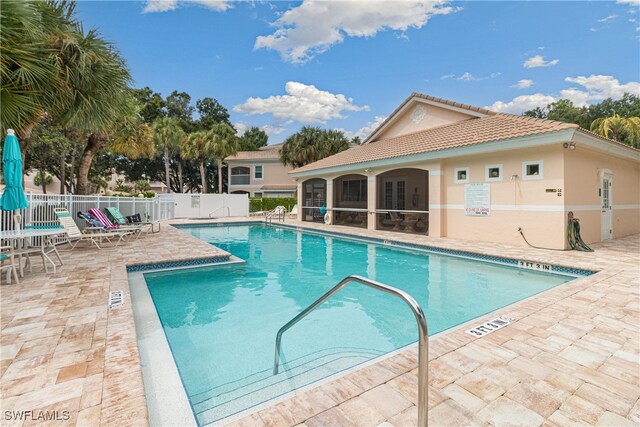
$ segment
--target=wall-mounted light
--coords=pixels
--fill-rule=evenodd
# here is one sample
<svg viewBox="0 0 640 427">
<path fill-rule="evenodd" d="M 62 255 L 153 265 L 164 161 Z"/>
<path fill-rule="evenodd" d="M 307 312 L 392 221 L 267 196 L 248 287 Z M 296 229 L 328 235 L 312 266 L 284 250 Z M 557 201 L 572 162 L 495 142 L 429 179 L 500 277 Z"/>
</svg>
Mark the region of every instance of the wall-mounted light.
<svg viewBox="0 0 640 427">
<path fill-rule="evenodd" d="M 563 144 L 563 148 L 573 150 L 575 150 L 576 146 L 575 142 L 566 142 Z"/>
<path fill-rule="evenodd" d="M 510 176 L 510 181 L 512 181 L 518 178 L 519 176 L 516 174 Z"/>
</svg>

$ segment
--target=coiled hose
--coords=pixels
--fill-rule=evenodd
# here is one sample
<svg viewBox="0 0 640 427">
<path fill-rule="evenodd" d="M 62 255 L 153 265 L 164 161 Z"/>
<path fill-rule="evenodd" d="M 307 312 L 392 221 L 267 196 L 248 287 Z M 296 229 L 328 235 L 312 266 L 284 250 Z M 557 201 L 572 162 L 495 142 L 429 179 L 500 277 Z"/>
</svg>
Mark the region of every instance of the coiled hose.
<svg viewBox="0 0 640 427">
<path fill-rule="evenodd" d="M 580 227 L 579 220 L 573 216 L 573 212 L 570 211 L 568 214 L 568 242 L 570 246 L 573 250 L 592 252 L 594 251 L 582 240 L 580 234 Z"/>
</svg>

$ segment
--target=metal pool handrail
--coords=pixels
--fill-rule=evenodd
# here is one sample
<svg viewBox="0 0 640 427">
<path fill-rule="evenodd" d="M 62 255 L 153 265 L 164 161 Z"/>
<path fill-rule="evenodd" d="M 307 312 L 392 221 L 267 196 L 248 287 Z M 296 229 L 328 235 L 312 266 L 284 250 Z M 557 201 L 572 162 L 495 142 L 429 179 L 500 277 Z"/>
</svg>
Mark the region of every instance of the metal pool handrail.
<svg viewBox="0 0 640 427">
<path fill-rule="evenodd" d="M 428 425 L 427 409 L 428 399 L 428 332 L 427 321 L 423 311 L 419 305 L 412 296 L 403 291 L 379 282 L 355 275 L 351 275 L 346 277 L 278 330 L 276 337 L 275 354 L 273 372 L 274 375 L 278 374 L 279 370 L 281 343 L 283 333 L 292 327 L 348 284 L 355 282 L 384 292 L 399 298 L 409 306 L 417 322 L 419 331 L 418 374 L 419 383 L 418 386 L 418 426 L 425 427 Z"/>
</svg>

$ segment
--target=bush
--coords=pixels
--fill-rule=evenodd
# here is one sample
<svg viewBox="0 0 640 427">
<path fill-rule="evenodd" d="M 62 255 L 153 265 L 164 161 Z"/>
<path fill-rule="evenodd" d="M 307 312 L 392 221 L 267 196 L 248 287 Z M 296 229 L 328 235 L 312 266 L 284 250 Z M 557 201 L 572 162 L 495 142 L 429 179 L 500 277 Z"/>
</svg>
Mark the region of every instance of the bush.
<svg viewBox="0 0 640 427">
<path fill-rule="evenodd" d="M 278 206 L 284 206 L 289 212 L 297 203 L 297 199 L 293 197 L 287 198 L 250 198 L 250 212 L 266 211 L 271 210 Z"/>
</svg>

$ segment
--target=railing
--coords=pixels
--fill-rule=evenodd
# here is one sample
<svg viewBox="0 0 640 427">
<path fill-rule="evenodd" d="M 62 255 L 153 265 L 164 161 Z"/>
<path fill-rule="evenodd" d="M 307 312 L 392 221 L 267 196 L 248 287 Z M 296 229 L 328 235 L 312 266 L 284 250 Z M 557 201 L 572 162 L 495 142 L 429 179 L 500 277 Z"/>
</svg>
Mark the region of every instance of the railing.
<svg viewBox="0 0 640 427">
<path fill-rule="evenodd" d="M 286 213 L 286 209 L 282 206 L 278 206 L 270 212 L 268 212 L 265 216 L 265 223 L 271 223 L 273 222 L 273 218 L 275 218 L 279 221 L 284 222 L 285 217 Z"/>
<path fill-rule="evenodd" d="M 139 213 L 143 221 L 152 222 L 174 218 L 175 200 L 171 194 L 157 196 L 153 198 L 121 197 L 96 195 L 82 196 L 78 195 L 40 194 L 27 193 L 28 208 L 18 211 L 0 211 L 0 229 L 5 230 L 15 229 L 14 217 L 17 212 L 20 216 L 20 224 L 22 228 L 28 225 L 51 226 L 60 223 L 54 213 L 54 208 L 65 208 L 72 214 L 73 218 L 77 219 L 77 213 L 93 208 L 103 209 L 107 207 L 116 207 L 125 217 Z M 85 226 L 84 221 L 77 221 L 80 228 Z"/>
<path fill-rule="evenodd" d="M 244 175 L 238 174 L 234 175 L 231 175 L 230 184 L 233 185 L 248 185 L 250 182 L 250 175 L 248 174 Z"/>
<path fill-rule="evenodd" d="M 343 288 L 349 284 L 355 282 L 384 292 L 401 299 L 409 306 L 417 322 L 419 335 L 418 368 L 418 426 L 425 427 L 428 425 L 427 409 L 428 399 L 428 332 L 427 321 L 423 311 L 419 305 L 412 296 L 401 290 L 370 279 L 355 275 L 352 275 L 345 278 L 278 330 L 276 337 L 275 354 L 273 372 L 274 375 L 278 374 L 279 370 L 282 334 L 292 327 Z"/>
<path fill-rule="evenodd" d="M 221 206 L 212 211 L 208 214 L 208 217 L 211 218 L 213 214 L 220 210 L 222 210 L 226 209 L 227 211 L 227 217 L 230 216 L 230 208 L 227 206 Z"/>
</svg>

